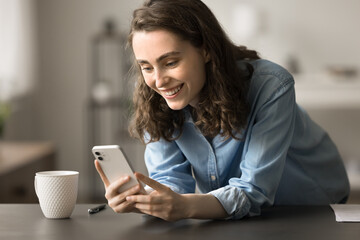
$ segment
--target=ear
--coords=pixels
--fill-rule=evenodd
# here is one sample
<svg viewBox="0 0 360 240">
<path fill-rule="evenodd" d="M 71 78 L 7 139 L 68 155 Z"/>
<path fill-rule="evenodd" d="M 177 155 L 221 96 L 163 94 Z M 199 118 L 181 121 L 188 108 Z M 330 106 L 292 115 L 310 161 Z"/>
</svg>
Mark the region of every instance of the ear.
<svg viewBox="0 0 360 240">
<path fill-rule="evenodd" d="M 205 63 L 207 63 L 211 60 L 209 52 L 204 48 L 203 47 L 202 52 L 203 56 L 205 61 Z"/>
</svg>

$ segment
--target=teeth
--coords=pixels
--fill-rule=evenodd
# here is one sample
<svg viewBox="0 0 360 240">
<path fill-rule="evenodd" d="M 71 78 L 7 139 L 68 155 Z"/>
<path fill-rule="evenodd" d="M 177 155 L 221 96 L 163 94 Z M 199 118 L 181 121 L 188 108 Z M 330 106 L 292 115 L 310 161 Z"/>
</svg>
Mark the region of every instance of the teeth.
<svg viewBox="0 0 360 240">
<path fill-rule="evenodd" d="M 171 91 L 164 92 L 165 95 L 167 96 L 171 96 L 177 93 L 177 91 L 178 93 L 181 88 L 181 86 L 180 86 L 176 88 Z"/>
</svg>

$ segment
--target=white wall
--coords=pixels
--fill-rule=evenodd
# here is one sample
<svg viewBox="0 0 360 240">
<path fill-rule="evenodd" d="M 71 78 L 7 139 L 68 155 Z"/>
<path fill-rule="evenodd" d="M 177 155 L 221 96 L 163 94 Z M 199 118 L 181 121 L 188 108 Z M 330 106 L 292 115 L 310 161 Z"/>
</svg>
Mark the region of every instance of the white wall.
<svg viewBox="0 0 360 240">
<path fill-rule="evenodd" d="M 356 66 L 360 69 L 360 32 L 357 25 L 360 20 L 360 1 L 356 0 L 274 0 L 270 1 L 258 0 L 227 0 L 223 1 L 211 0 L 203 0 L 213 11 L 234 41 L 239 44 L 243 44 L 243 42 L 239 42 L 234 30 L 241 23 L 236 23 L 232 21 L 236 10 L 237 5 L 251 6 L 258 15 L 259 27 L 259 34 L 249 41 L 244 44 L 253 47 L 260 51 L 262 57 L 271 59 L 285 66 L 288 54 L 294 54 L 299 58 L 302 69 L 306 72 L 312 72 L 319 71 L 325 67 L 335 64 Z"/>
</svg>

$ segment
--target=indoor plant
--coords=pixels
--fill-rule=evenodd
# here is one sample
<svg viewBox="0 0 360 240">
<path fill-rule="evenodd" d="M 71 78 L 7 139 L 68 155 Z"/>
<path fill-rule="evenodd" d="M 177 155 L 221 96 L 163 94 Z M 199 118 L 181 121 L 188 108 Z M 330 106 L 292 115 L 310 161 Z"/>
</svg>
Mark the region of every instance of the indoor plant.
<svg viewBox="0 0 360 240">
<path fill-rule="evenodd" d="M 8 104 L 3 102 L 0 102 L 0 139 L 2 138 L 5 126 L 6 119 L 9 117 L 10 113 L 10 108 Z"/>
</svg>

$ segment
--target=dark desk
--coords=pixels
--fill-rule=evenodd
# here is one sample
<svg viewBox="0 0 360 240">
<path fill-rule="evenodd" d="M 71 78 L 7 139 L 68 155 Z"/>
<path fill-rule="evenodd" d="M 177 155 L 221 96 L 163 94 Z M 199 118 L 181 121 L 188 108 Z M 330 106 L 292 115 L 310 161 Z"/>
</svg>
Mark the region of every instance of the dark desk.
<svg viewBox="0 0 360 240">
<path fill-rule="evenodd" d="M 233 239 L 250 240 L 254 239 L 259 240 L 282 240 L 311 239 L 344 240 L 360 238 L 360 223 L 337 223 L 333 212 L 329 206 L 315 207 L 280 207 L 264 210 L 262 216 L 235 221 L 186 220 L 171 223 L 158 219 L 138 214 L 115 214 L 110 208 L 93 215 L 88 215 L 87 209 L 95 205 L 83 204 L 77 205 L 70 219 L 58 220 L 49 220 L 44 217 L 38 204 L 0 204 L 0 239 L 9 240 L 33 239 L 40 240 L 65 239 L 69 240 L 76 239 L 86 240 L 91 239 L 114 239 L 119 240 L 124 239 L 149 240 L 154 239 L 158 240 L 195 239 L 211 239 L 224 240 Z"/>
</svg>

